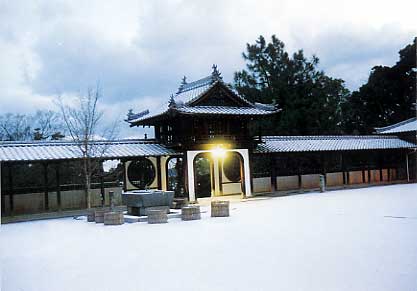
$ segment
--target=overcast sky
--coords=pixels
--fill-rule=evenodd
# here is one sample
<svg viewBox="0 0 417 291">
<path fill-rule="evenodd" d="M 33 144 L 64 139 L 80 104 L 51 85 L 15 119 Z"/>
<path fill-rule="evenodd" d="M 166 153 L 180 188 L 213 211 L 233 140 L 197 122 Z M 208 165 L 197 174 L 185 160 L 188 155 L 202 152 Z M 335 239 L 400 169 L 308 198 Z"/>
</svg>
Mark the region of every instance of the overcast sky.
<svg viewBox="0 0 417 291">
<path fill-rule="evenodd" d="M 56 95 L 73 96 L 99 81 L 103 92 L 102 106 L 109 120 L 113 118 L 123 118 L 130 107 L 137 111 L 157 105 L 160 100 L 169 98 L 170 93 L 175 93 L 183 74 L 191 80 L 209 75 L 213 63 L 217 64 L 226 81 L 232 81 L 233 72 L 245 68 L 241 55 L 247 42 L 252 43 L 261 34 L 268 38 L 274 34 L 285 43 L 290 52 L 302 48 L 307 55 L 316 54 L 320 59 L 322 69 L 331 76 L 344 79 L 351 90 L 357 89 L 367 78 L 373 65 L 393 65 L 398 58 L 398 50 L 410 43 L 417 34 L 417 0 L 377 1 L 355 0 L 344 1 L 326 0 L 304 1 L 291 0 L 249 1 L 240 0 L 174 1 L 108 1 L 98 0 L 36 1 L 0 0 L 0 114 L 6 112 L 32 112 L 37 109 L 50 109 L 54 106 L 52 100 Z M 134 135 L 135 131 L 124 130 L 123 136 Z"/>
</svg>

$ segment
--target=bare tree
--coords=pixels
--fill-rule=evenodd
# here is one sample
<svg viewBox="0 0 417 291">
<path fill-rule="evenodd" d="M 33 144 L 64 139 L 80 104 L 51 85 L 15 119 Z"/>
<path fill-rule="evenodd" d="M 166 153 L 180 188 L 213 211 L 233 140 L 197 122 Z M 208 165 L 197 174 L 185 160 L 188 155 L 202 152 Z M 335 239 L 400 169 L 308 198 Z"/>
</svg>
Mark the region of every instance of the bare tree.
<svg viewBox="0 0 417 291">
<path fill-rule="evenodd" d="M 33 137 L 34 140 L 43 140 L 47 139 L 56 140 L 60 139 L 64 137 L 63 131 L 65 131 L 65 126 L 63 122 L 62 118 L 60 114 L 54 111 L 48 110 L 38 110 L 32 118 L 34 130 Z"/>
<path fill-rule="evenodd" d="M 99 85 L 94 89 L 88 89 L 85 95 L 79 94 L 75 99 L 75 103 L 72 105 L 64 102 L 62 96 L 58 96 L 57 103 L 60 109 L 68 134 L 77 146 L 82 155 L 82 160 L 87 208 L 91 208 L 91 190 L 92 178 L 97 169 L 97 161 L 104 155 L 108 148 L 108 143 L 102 141 L 114 138 L 117 123 L 115 122 L 109 127 L 103 128 L 102 123 L 103 112 L 98 109 L 97 105 L 101 95 Z"/>
<path fill-rule="evenodd" d="M 11 141 L 43 140 L 50 139 L 54 140 L 63 138 L 64 125 L 59 113 L 52 111 L 38 110 L 34 115 L 20 114 L 7 113 L 0 116 L 0 140 Z"/>
<path fill-rule="evenodd" d="M 22 114 L 18 114 L 6 113 L 0 117 L 0 136 L 1 140 L 10 141 L 22 141 L 31 139 L 31 131 L 30 122 L 28 116 Z"/>
</svg>

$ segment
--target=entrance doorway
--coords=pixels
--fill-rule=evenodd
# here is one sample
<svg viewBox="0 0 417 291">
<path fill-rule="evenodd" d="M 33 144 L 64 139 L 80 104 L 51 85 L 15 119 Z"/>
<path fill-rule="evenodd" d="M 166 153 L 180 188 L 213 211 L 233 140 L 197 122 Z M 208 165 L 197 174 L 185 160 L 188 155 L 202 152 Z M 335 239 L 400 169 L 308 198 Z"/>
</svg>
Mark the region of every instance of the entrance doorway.
<svg viewBox="0 0 417 291">
<path fill-rule="evenodd" d="M 196 198 L 209 197 L 212 195 L 212 162 L 208 154 L 203 153 L 196 156 L 194 160 L 195 185 Z"/>
<path fill-rule="evenodd" d="M 167 190 L 174 191 L 175 197 L 184 197 L 185 192 L 184 185 L 184 171 L 183 158 L 181 157 L 172 157 L 168 159 L 166 168 L 167 186 Z"/>
</svg>

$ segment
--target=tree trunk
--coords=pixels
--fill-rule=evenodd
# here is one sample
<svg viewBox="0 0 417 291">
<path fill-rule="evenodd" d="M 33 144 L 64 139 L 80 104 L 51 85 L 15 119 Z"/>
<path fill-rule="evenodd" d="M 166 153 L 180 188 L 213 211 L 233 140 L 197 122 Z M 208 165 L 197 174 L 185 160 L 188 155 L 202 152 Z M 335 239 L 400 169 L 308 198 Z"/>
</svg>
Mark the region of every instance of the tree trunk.
<svg viewBox="0 0 417 291">
<path fill-rule="evenodd" d="M 86 205 L 89 210 L 91 207 L 91 182 L 89 168 L 89 164 L 88 157 L 85 157 L 84 160 L 84 167 L 85 183 L 85 187 Z"/>
</svg>

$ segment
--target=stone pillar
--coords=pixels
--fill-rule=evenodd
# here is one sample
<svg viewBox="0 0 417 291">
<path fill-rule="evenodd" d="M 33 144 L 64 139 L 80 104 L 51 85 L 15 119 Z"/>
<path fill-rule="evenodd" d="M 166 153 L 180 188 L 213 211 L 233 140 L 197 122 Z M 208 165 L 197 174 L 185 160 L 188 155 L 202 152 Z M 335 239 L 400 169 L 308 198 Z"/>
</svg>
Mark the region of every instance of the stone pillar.
<svg viewBox="0 0 417 291">
<path fill-rule="evenodd" d="M 248 149 L 241 149 L 236 151 L 238 152 L 242 155 L 244 163 L 244 169 L 245 189 L 245 194 L 244 192 L 245 197 L 251 197 L 252 195 L 251 186 L 250 164 L 249 166 L 250 161 L 249 158 L 249 154 Z"/>
<path fill-rule="evenodd" d="M 4 214 L 3 212 L 5 211 L 5 201 L 2 191 L 2 165 L 0 160 L 0 191 L 1 203 L 0 201 L 1 205 L 1 216 L 5 215 Z"/>
<path fill-rule="evenodd" d="M 167 161 L 169 157 L 163 156 L 162 156 L 160 160 L 161 172 L 161 188 L 163 191 L 167 191 Z"/>
<path fill-rule="evenodd" d="M 222 194 L 220 190 L 220 169 L 219 157 L 213 157 L 213 169 L 214 191 L 214 196 L 219 196 Z"/>
<path fill-rule="evenodd" d="M 194 171 L 194 158 L 196 155 L 196 153 L 192 151 L 187 151 L 187 168 L 188 186 L 189 200 L 190 202 L 194 202 L 196 201 L 195 192 Z"/>
<path fill-rule="evenodd" d="M 162 168 L 161 158 L 162 157 L 158 156 L 156 158 L 156 168 L 157 174 L 156 172 L 157 180 L 157 188 L 158 190 L 162 190 L 162 171 L 161 166 Z"/>
<path fill-rule="evenodd" d="M 115 207 L 114 196 L 114 191 L 109 191 L 109 202 L 111 211 L 114 211 Z"/>
</svg>

